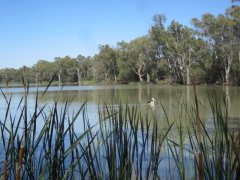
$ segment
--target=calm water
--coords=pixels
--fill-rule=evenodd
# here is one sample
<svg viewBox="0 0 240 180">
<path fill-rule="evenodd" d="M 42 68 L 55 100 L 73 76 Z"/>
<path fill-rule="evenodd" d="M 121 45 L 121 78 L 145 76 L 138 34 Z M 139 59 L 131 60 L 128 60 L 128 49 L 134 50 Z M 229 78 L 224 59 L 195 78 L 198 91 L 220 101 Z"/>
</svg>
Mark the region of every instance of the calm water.
<svg viewBox="0 0 240 180">
<path fill-rule="evenodd" d="M 115 106 L 117 107 L 119 103 L 123 104 L 127 104 L 131 106 L 136 106 L 140 109 L 142 113 L 151 113 L 158 119 L 164 115 L 161 105 L 162 104 L 167 115 L 172 119 L 179 117 L 178 113 L 182 113 L 182 109 L 190 108 L 193 104 L 193 86 L 170 86 L 148 85 L 112 85 L 104 86 L 69 86 L 61 88 L 62 87 L 50 87 L 45 95 L 41 96 L 45 89 L 42 87 L 38 88 L 34 87 L 30 88 L 28 99 L 28 109 L 30 114 L 34 108 L 36 93 L 38 90 L 39 94 L 39 104 L 43 106 L 43 105 L 47 104 L 50 108 L 53 103 L 54 99 L 58 98 L 59 107 L 63 106 L 66 101 L 71 101 L 70 111 L 77 111 L 80 106 L 87 100 L 87 106 L 89 119 L 93 123 L 98 120 L 98 109 L 102 107 L 105 104 Z M 215 87 L 203 86 L 197 86 L 197 93 L 200 105 L 200 113 L 202 118 L 205 119 L 212 117 L 211 110 L 209 104 L 209 97 L 215 96 L 221 104 L 223 101 L 223 94 L 226 98 L 228 103 L 229 115 L 233 118 L 240 118 L 240 113 L 239 109 L 240 105 L 240 88 L 236 87 L 214 86 Z M 12 114 L 18 112 L 18 106 L 21 99 L 24 95 L 24 88 L 10 88 L 6 89 L 2 88 L 2 90 L 9 100 L 12 95 L 12 100 L 10 109 Z M 3 121 L 7 106 L 6 102 L 3 95 L 0 95 L 0 119 Z M 156 105 L 153 108 L 146 104 L 153 96 L 157 101 Z"/>
<path fill-rule="evenodd" d="M 143 115 L 147 114 L 160 122 L 167 115 L 170 121 L 173 121 L 181 119 L 185 122 L 184 117 L 186 111 L 190 111 L 194 104 L 193 91 L 193 86 L 170 86 L 148 85 L 106 85 L 104 86 L 77 86 L 55 87 L 50 87 L 44 96 L 41 96 L 45 89 L 44 87 L 32 87 L 29 89 L 28 102 L 28 109 L 30 117 L 34 109 L 36 94 L 37 90 L 39 93 L 39 98 L 38 103 L 40 107 L 46 105 L 45 111 L 53 106 L 54 99 L 58 99 L 58 106 L 60 111 L 66 101 L 71 102 L 71 104 L 68 111 L 70 115 L 78 110 L 85 101 L 87 102 L 87 112 L 91 125 L 98 123 L 99 111 L 106 105 L 117 108 L 119 104 L 127 104 L 130 106 L 136 106 L 140 110 Z M 205 86 L 197 86 L 197 94 L 199 99 L 200 113 L 201 119 L 209 123 L 209 127 L 213 126 L 211 122 L 212 112 L 209 103 L 209 97 L 217 97 L 217 101 L 223 104 L 223 97 L 225 96 L 228 102 L 229 116 L 233 119 L 232 126 L 238 129 L 240 126 L 240 113 L 239 109 L 240 105 L 240 87 L 211 86 L 213 87 Z M 20 87 L 18 88 L 13 88 L 1 89 L 9 100 L 11 96 L 11 102 L 10 111 L 13 117 L 20 114 L 21 107 L 23 106 L 23 102 L 19 107 L 19 103 L 24 94 L 24 89 Z M 7 106 L 4 96 L 1 93 L 0 98 L 0 120 L 3 122 Z M 157 101 L 155 107 L 150 107 L 147 103 L 153 96 Z M 81 121 L 75 125 L 76 129 L 80 132 L 84 129 Z M 42 127 L 43 122 L 38 122 L 39 124 L 38 128 Z M 165 111 L 164 112 L 162 106 L 163 106 Z"/>
</svg>

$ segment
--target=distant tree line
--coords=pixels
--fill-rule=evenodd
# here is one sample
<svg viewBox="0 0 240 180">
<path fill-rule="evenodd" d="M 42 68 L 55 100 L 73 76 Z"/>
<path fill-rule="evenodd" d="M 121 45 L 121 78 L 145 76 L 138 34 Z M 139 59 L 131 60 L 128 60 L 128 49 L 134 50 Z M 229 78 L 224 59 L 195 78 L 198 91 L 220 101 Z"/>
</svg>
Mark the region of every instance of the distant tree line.
<svg viewBox="0 0 240 180">
<path fill-rule="evenodd" d="M 55 80 L 61 83 L 72 83 L 81 84 L 81 82 L 87 80 L 97 82 L 124 82 L 135 81 L 156 82 L 163 80 L 170 84 L 189 84 L 193 83 L 210 84 L 222 83 L 240 85 L 240 7 L 235 0 L 231 7 L 226 9 L 225 13 L 217 16 L 210 14 L 204 14 L 201 19 L 193 18 L 192 21 L 193 28 L 187 27 L 173 20 L 166 28 L 165 22 L 167 18 L 163 15 L 155 15 L 153 18 L 153 23 L 146 35 L 136 38 L 129 42 L 118 42 L 114 48 L 109 45 L 99 45 L 99 53 L 91 57 L 87 57 L 80 55 L 74 58 L 68 56 L 55 58 L 53 62 L 46 60 L 39 60 L 31 67 L 24 66 L 18 69 L 6 68 L 0 70 L 0 81 L 5 83 L 22 81 L 22 74 L 31 82 L 40 83 L 44 81 L 50 81 L 54 74 L 56 74 Z"/>
</svg>

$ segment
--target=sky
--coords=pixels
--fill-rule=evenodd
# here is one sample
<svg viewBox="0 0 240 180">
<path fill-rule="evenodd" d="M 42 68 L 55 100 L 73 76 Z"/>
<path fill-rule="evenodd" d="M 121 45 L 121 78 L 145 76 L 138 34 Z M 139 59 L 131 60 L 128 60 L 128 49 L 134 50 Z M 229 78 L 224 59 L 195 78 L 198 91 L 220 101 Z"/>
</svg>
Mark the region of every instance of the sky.
<svg viewBox="0 0 240 180">
<path fill-rule="evenodd" d="M 30 67 L 37 63 L 38 60 L 54 61 L 54 57 L 63 57 L 67 55 L 71 57 L 76 57 L 80 54 L 86 56 L 92 56 L 97 53 L 99 45 L 109 44 L 114 47 L 119 42 L 124 41 L 128 42 L 136 38 L 147 34 L 149 29 L 153 23 L 152 19 L 155 14 L 164 14 L 167 18 L 166 26 L 173 20 L 187 26 L 191 26 L 191 18 L 200 18 L 205 13 L 210 13 L 216 15 L 225 12 L 225 9 L 231 6 L 230 0 L 94 0 L 0 0 L 0 69 L 8 67 L 15 68 L 19 68 L 24 65 Z"/>
</svg>

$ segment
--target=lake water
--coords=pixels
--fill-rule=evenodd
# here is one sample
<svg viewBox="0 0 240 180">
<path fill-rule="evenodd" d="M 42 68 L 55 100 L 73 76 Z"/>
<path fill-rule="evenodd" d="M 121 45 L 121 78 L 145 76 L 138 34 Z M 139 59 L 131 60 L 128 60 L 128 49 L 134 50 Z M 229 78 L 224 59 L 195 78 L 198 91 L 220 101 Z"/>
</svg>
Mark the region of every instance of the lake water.
<svg viewBox="0 0 240 180">
<path fill-rule="evenodd" d="M 99 112 L 105 107 L 118 108 L 119 104 L 137 107 L 142 116 L 148 115 L 152 119 L 156 119 L 158 122 L 160 130 L 165 127 L 164 124 L 166 117 L 168 117 L 168 121 L 172 122 L 181 120 L 183 126 L 187 126 L 187 119 L 186 114 L 192 114 L 190 112 L 194 106 L 193 86 L 171 86 L 149 85 L 106 85 L 102 86 L 67 86 L 63 87 L 55 86 L 49 88 L 46 93 L 42 96 L 43 92 L 45 91 L 45 87 L 32 87 L 29 89 L 28 100 L 28 114 L 30 119 L 34 110 L 37 92 L 39 93 L 38 97 L 38 106 L 42 107 L 46 104 L 45 113 L 48 113 L 57 98 L 59 112 L 61 112 L 66 102 L 66 101 L 71 102 L 68 111 L 70 117 L 77 112 L 84 102 L 87 102 L 87 115 L 91 125 L 99 124 Z M 238 131 L 240 128 L 240 112 L 239 108 L 240 102 L 240 87 L 216 86 L 197 86 L 197 94 L 199 102 L 200 119 L 207 124 L 207 128 L 211 130 L 213 126 L 213 117 L 209 99 L 213 97 L 224 107 L 224 97 L 227 102 L 229 116 L 231 120 L 230 125 L 234 130 Z M 20 88 L 3 88 L 1 89 L 3 93 L 0 97 L 0 119 L 3 124 L 7 108 L 7 104 L 4 98 L 4 94 L 8 100 L 11 98 L 10 108 L 11 118 L 17 117 L 18 118 L 24 103 L 20 101 L 24 96 L 24 88 L 18 87 Z M 77 133 L 81 133 L 84 129 L 81 117 L 74 125 Z M 153 97 L 157 100 L 154 107 L 149 106 L 147 103 Z M 37 131 L 39 132 L 43 126 L 44 122 L 39 117 Z M 10 128 L 9 113 L 8 114 L 7 127 Z M 23 128 L 23 120 L 21 125 Z"/>
<path fill-rule="evenodd" d="M 73 86 L 59 87 L 57 86 L 49 88 L 44 96 L 41 96 L 45 89 L 44 87 L 32 87 L 29 89 L 28 102 L 28 107 L 29 115 L 34 108 L 37 90 L 39 93 L 39 106 L 47 105 L 47 107 L 51 107 L 55 99 L 58 98 L 58 103 L 59 107 L 64 106 L 66 101 L 72 102 L 69 111 L 76 112 L 84 102 L 87 102 L 87 109 L 90 122 L 94 124 L 98 121 L 98 110 L 105 105 L 116 107 L 120 104 L 127 104 L 130 106 L 137 106 L 141 113 L 150 113 L 157 119 L 161 119 L 166 113 L 169 118 L 173 120 L 181 114 L 183 109 L 189 109 L 194 105 L 193 86 L 171 86 L 149 85 L 106 85 L 102 86 Z M 212 112 L 209 105 L 209 98 L 213 96 L 216 97 L 218 102 L 222 104 L 224 95 L 228 103 L 229 116 L 237 120 L 240 116 L 240 87 L 216 86 L 197 86 L 197 94 L 200 106 L 200 115 L 203 120 L 212 117 Z M 24 94 L 24 89 L 20 87 L 18 88 L 3 88 L 1 89 L 8 99 L 12 96 L 10 111 L 13 114 L 19 111 L 18 109 L 19 103 Z M 0 95 L 0 118 L 2 122 L 7 108 L 7 104 L 3 95 Z M 154 107 L 150 107 L 147 103 L 153 96 L 157 101 Z M 165 114 L 163 111 L 162 106 L 165 108 Z"/>
</svg>

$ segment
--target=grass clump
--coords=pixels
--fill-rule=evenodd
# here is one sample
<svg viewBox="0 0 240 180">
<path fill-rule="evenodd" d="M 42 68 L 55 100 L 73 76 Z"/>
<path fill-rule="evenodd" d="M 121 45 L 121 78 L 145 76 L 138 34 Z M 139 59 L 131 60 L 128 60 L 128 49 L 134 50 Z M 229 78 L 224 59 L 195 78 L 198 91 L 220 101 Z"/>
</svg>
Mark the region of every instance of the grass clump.
<svg viewBox="0 0 240 180">
<path fill-rule="evenodd" d="M 76 113 L 70 116 L 69 107 L 71 103 L 68 99 L 63 107 L 59 107 L 57 98 L 55 99 L 52 106 L 45 106 L 47 105 L 40 106 L 39 100 L 47 91 L 49 85 L 40 97 L 37 91 L 36 96 L 34 110 L 28 108 L 28 94 L 29 86 L 24 83 L 25 93 L 18 105 L 17 111 L 15 115 L 11 113 L 12 95 L 8 98 L 2 91 L 2 96 L 3 96 L 7 105 L 5 116 L 3 121 L 0 121 L 0 130 L 2 149 L 4 156 L 2 160 L 4 165 L 1 168 L 1 176 L 5 179 L 56 179 L 65 178 L 67 179 L 72 178 L 77 170 L 81 173 L 81 166 L 79 170 L 75 168 L 78 162 L 82 159 L 77 152 L 77 148 L 86 135 L 90 132 L 93 126 L 85 130 L 80 134 L 75 134 L 74 127 L 75 122 L 81 120 L 80 114 L 84 113 L 85 103 L 82 105 Z M 36 127 L 40 125 L 41 129 Z"/>
</svg>

